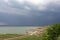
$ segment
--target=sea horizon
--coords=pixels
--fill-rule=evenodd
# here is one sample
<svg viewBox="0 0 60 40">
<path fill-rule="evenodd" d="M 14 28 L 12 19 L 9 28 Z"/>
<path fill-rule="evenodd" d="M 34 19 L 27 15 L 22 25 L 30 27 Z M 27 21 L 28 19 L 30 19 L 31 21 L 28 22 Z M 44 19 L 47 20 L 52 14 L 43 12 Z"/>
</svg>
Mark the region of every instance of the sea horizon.
<svg viewBox="0 0 60 40">
<path fill-rule="evenodd" d="M 9 26 L 10 27 L 6 26 L 1 27 L 0 25 L 0 34 L 26 34 L 26 31 L 30 29 L 39 28 L 37 27 L 32 27 L 34 26 L 28 27 L 29 26 L 23 27 L 19 26 L 21 27 L 18 26 L 14 27 L 12 25 L 11 27 Z"/>
</svg>

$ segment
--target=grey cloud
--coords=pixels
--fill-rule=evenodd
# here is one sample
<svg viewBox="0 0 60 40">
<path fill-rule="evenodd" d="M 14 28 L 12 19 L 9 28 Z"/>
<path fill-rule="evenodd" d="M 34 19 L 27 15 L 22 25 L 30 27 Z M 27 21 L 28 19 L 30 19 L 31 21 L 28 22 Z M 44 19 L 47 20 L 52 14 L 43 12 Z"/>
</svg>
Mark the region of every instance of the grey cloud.
<svg viewBox="0 0 60 40">
<path fill-rule="evenodd" d="M 17 1 L 13 0 L 14 1 L 10 0 L 9 3 L 11 4 L 9 4 L 2 2 L 4 1 L 0 2 L 1 3 L 0 8 L 0 22 L 3 22 L 8 24 L 9 25 L 30 25 L 35 26 L 39 25 L 37 26 L 42 25 L 49 25 L 53 24 L 58 23 L 60 22 L 60 4 L 58 3 L 53 3 L 53 2 L 46 5 L 46 9 L 42 11 L 37 9 L 37 6 L 29 3 L 27 2 L 23 4 L 19 4 Z M 23 7 L 27 6 L 32 9 L 28 10 L 27 10 Z M 18 15 L 17 16 L 17 14 L 18 14 Z"/>
</svg>

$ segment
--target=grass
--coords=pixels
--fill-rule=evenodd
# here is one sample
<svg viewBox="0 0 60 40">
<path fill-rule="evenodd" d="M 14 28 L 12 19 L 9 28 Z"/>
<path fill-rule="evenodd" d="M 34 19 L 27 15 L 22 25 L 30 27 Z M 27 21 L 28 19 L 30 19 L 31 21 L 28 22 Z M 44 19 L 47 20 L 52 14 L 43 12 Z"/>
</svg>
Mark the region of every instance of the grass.
<svg viewBox="0 0 60 40">
<path fill-rule="evenodd" d="M 33 35 L 34 36 L 29 36 L 25 38 L 19 39 L 21 38 L 11 39 L 14 40 L 41 40 L 40 37 Z"/>
<path fill-rule="evenodd" d="M 0 34 L 0 38 L 4 38 L 2 39 L 6 38 L 10 38 L 18 36 L 23 36 L 19 34 Z"/>
</svg>

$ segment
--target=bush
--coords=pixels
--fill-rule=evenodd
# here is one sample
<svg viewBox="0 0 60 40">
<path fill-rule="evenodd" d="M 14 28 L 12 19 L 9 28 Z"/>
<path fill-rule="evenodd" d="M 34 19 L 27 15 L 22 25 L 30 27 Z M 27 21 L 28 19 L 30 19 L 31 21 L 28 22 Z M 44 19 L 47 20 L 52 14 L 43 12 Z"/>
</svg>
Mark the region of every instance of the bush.
<svg viewBox="0 0 60 40">
<path fill-rule="evenodd" d="M 57 39 L 60 34 L 60 24 L 54 24 L 56 25 L 52 25 L 50 28 L 49 26 L 47 30 L 45 30 L 47 31 L 43 33 L 42 40 L 57 40 Z"/>
</svg>

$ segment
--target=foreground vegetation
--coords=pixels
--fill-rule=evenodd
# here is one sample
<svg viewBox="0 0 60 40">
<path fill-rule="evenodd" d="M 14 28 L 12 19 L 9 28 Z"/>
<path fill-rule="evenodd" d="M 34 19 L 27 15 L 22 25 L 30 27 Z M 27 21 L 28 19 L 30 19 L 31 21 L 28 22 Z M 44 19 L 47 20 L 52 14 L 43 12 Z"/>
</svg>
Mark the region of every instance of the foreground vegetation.
<svg viewBox="0 0 60 40">
<path fill-rule="evenodd" d="M 48 28 L 44 34 L 43 32 L 42 40 L 60 40 L 60 39 L 58 39 L 60 35 L 60 24 L 57 24 L 53 25 L 49 27 Z"/>
<path fill-rule="evenodd" d="M 11 38 L 19 36 L 23 36 L 20 34 L 0 34 L 0 39 L 4 39 Z"/>
<path fill-rule="evenodd" d="M 36 35 L 32 35 L 26 36 L 22 38 L 18 37 L 20 38 L 15 38 L 10 40 L 60 40 L 60 24 L 56 24 L 54 25 L 53 25 L 49 27 L 47 27 L 44 31 L 43 29 L 43 33 L 38 36 Z M 3 34 L 5 35 L 1 34 L 0 37 L 1 38 L 10 38 L 18 36 L 22 36 L 21 35 L 15 34 Z"/>
<path fill-rule="evenodd" d="M 21 38 L 13 39 L 11 40 L 40 40 L 40 37 L 33 35 L 31 36 L 30 36 L 20 39 Z"/>
</svg>

